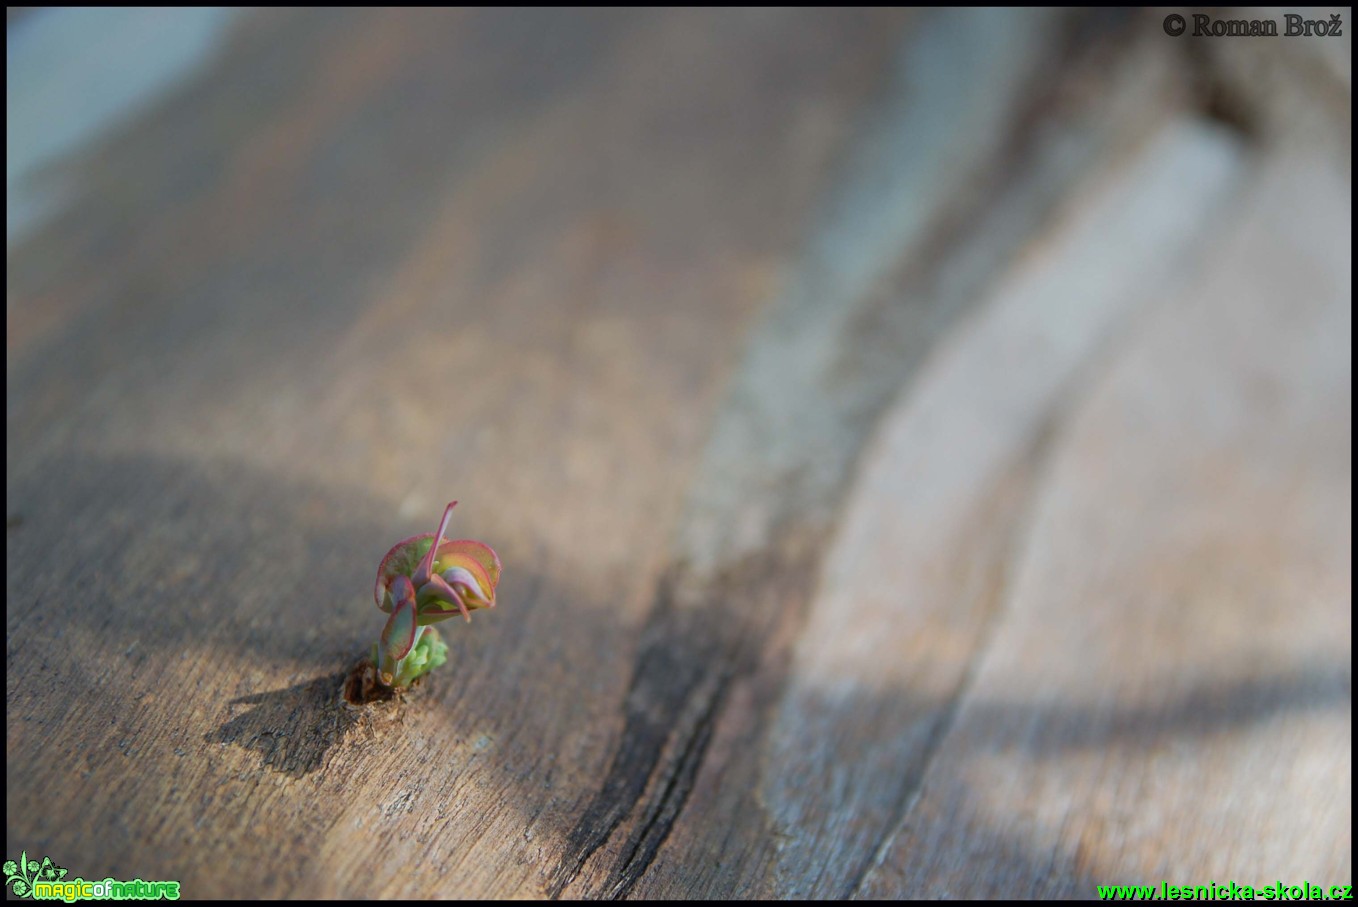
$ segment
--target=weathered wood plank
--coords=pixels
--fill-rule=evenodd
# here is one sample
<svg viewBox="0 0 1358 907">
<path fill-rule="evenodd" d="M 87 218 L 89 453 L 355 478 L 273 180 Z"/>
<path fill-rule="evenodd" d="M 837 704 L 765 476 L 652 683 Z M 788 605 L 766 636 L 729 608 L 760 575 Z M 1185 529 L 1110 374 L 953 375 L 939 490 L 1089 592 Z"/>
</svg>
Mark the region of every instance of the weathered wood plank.
<svg viewBox="0 0 1358 907">
<path fill-rule="evenodd" d="M 760 641 L 758 661 L 735 672 L 728 710 L 713 732 L 712 754 L 693 784 L 693 808 L 672 827 L 669 840 L 636 891 L 644 895 L 673 897 L 696 890 L 713 895 L 730 889 L 780 895 L 845 896 L 871 863 L 873 846 L 900 799 L 901 779 L 910 775 L 908 759 L 885 776 L 865 770 L 862 764 L 883 754 L 864 728 L 884 719 L 882 711 L 860 697 L 831 706 L 817 682 L 798 707 L 786 708 L 787 688 L 797 700 L 806 689 L 801 674 L 816 665 L 791 651 L 820 650 L 834 634 L 823 617 L 803 620 L 816 586 L 828 582 L 806 567 L 823 557 L 818 570 L 839 578 L 845 575 L 843 549 L 809 544 L 805 534 L 815 526 L 814 492 L 846 494 L 848 477 L 832 475 L 824 449 L 831 437 L 810 427 L 836 424 L 841 441 L 872 424 L 854 426 L 852 418 L 876 411 L 850 394 L 879 392 L 892 385 L 870 385 L 885 375 L 911 381 L 937 355 L 930 332 L 967 325 L 975 314 L 962 315 L 1031 236 L 1032 225 L 1050 220 L 1056 199 L 1079 204 L 1082 167 L 1103 159 L 1109 143 L 1121 148 L 1163 109 L 1155 82 L 1140 81 L 1132 88 L 1116 79 L 1099 112 L 1082 107 L 1040 117 L 1019 171 L 1005 191 L 989 198 L 962 248 L 946 247 L 947 255 L 921 241 L 903 245 L 905 261 L 869 295 L 845 302 L 861 309 L 841 338 L 830 376 L 818 375 L 815 359 L 802 368 L 806 375 L 791 383 L 802 406 L 821 410 L 800 416 L 802 430 L 781 441 L 814 462 L 771 490 L 801 504 L 798 520 L 777 527 L 770 553 L 731 572 L 753 572 L 754 581 L 722 577 L 709 594 L 718 607 L 707 623 L 732 623 L 719 609 L 737 600 L 744 620 L 755 607 L 768 608 L 767 624 L 743 631 Z M 1144 269 L 1173 243 L 1138 248 L 1139 256 L 1120 248 L 1128 231 L 1108 245 L 1103 231 L 1084 232 L 1072 259 L 1095 252 L 1107 271 L 1104 293 Z M 905 618 L 886 607 L 861 621 L 850 615 L 861 605 L 851 594 L 849 611 L 833 618 L 853 628 L 838 631 L 899 639 L 897 632 L 879 625 Z M 1206 222 L 1204 209 L 1160 211 L 1156 229 L 1182 240 Z M 895 651 L 882 649 L 875 660 L 862 663 L 866 685 L 874 691 L 897 671 Z M 1192 172 L 1219 189 L 1224 174 L 1211 169 L 1227 159 L 1189 157 L 1177 165 L 1198 161 Z M 1106 220 L 1148 186 L 1136 185 L 1088 216 L 1093 223 Z M 880 486 L 867 496 L 883 507 L 905 508 L 905 516 L 888 509 L 882 518 L 908 520 L 911 500 L 883 494 Z M 921 725 L 898 712 L 882 731 L 916 736 Z M 1104 323 L 1096 317 L 1083 322 L 1093 340 L 1117 324 L 1115 299 Z M 886 594 L 916 588 L 925 576 L 892 573 L 902 585 L 882 584 Z M 1015 444 L 1024 432 L 1041 432 L 1042 417 L 1031 423 L 1015 413 Z M 704 586 L 700 572 L 690 569 L 682 578 L 689 596 Z M 740 491 L 743 501 L 771 492 L 749 479 Z M 923 246 L 943 262 L 924 265 L 908 259 Z M 972 521 L 984 518 L 967 512 L 977 501 L 955 497 L 948 500 Z M 1087 284 L 1056 291 L 1060 300 L 1097 289 Z M 1086 189 L 1110 177 L 1102 166 L 1095 166 Z M 961 609 L 964 605 L 939 593 L 937 608 Z M 784 329 L 764 338 L 772 345 L 797 335 Z M 738 415 L 751 411 L 750 395 L 735 398 Z M 870 372 L 866 388 L 853 385 L 858 367 Z M 746 362 L 757 367 L 768 352 L 755 347 Z M 905 548 L 881 553 L 893 563 L 909 556 Z M 788 505 L 758 499 L 745 510 Z M 965 666 L 967 652 L 955 649 L 954 670 Z M 815 341 L 833 344 L 833 333 L 821 329 Z M 983 515 L 1003 529 L 1002 511 Z M 970 64 L 965 54 L 949 54 L 965 70 Z M 921 181 L 931 185 L 941 177 L 925 170 Z M 823 327 L 832 317 L 823 311 L 813 323 Z M 1071 320 L 1068 310 L 1051 316 L 1063 324 Z M 869 570 L 861 581 L 871 589 L 876 574 Z M 939 194 L 955 203 L 962 189 Z M 699 631 L 687 628 L 669 635 L 681 638 Z M 1188 183 L 1161 187 L 1172 194 Z M 919 39 L 939 41 L 937 34 L 924 33 Z M 1060 383 L 1059 368 L 1046 381 Z M 1088 281 L 1095 268 L 1078 272 Z M 961 563 L 973 555 L 957 551 Z M 763 475 L 777 475 L 771 463 Z"/>
<path fill-rule="evenodd" d="M 1080 375 L 1089 371 L 1130 315 L 1156 298 L 1195 249 L 1238 173 L 1236 143 L 1216 132 L 1180 123 L 1168 129 L 1129 165 L 1093 178 L 1098 194 L 1062 217 L 1041 254 L 1028 257 L 956 337 L 941 345 L 885 427 L 849 503 L 794 659 L 769 745 L 761 800 L 780 830 L 779 888 L 798 895 L 841 896 L 854 892 L 891 827 L 906 815 L 1002 607 L 1007 561 L 1045 455 L 1052 424 Z M 824 867 L 813 877 L 802 867 L 820 861 Z"/>
<path fill-rule="evenodd" d="M 1239 203 L 1239 223 L 1209 254 L 1193 256 L 1192 276 L 1164 299 L 1095 376 L 1068 424 L 1059 428 L 1023 545 L 1006 582 L 1001 614 L 951 726 L 922 776 L 919 798 L 859 893 L 874 898 L 905 891 L 924 896 L 1092 896 L 1095 883 L 1335 884 L 1351 875 L 1351 279 L 1345 259 L 1352 237 L 1346 187 L 1323 158 L 1296 155 L 1271 164 Z"/>
<path fill-rule="evenodd" d="M 34 242 L 9 280 L 15 321 L 59 298 L 63 319 L 19 337 L 8 362 L 8 550 L 9 834 L 16 845 L 67 853 L 90 875 L 180 878 L 199 894 L 503 894 L 534 892 L 607 766 L 640 620 L 650 600 L 680 495 L 743 328 L 763 299 L 773 263 L 793 255 L 802 220 L 897 42 L 898 14 L 736 13 L 717 21 L 699 13 L 534 17 L 486 12 L 473 18 L 346 13 L 297 47 L 253 31 L 231 66 L 272 68 L 294 53 L 299 74 L 253 108 L 236 107 L 244 76 L 228 67 L 146 129 L 113 142 L 83 204 Z M 376 635 L 381 619 L 366 598 L 378 556 L 393 540 L 427 526 L 448 498 L 461 497 L 460 528 L 495 544 L 508 564 L 498 613 L 455 636 L 455 666 L 377 743 L 336 714 L 331 678 Z M 201 179 L 184 194 L 117 194 L 171 140 Z M 223 142 L 219 123 L 241 117 Z"/>
<path fill-rule="evenodd" d="M 72 205 L 10 250 L 7 280 L 7 843 L 94 877 L 177 878 L 192 896 L 893 896 L 958 892 L 1087 894 L 1092 879 L 1274 867 L 1344 881 L 1352 863 L 1312 844 L 1349 816 L 1325 785 L 1348 760 L 1347 573 L 1348 350 L 1341 273 L 1348 176 L 1279 175 L 1199 279 L 1191 266 L 1236 216 L 1212 201 L 1239 180 L 1242 147 L 1271 156 L 1278 119 L 1207 126 L 1203 67 L 1148 19 L 1045 11 L 289 11 L 248 14 L 207 72 L 65 164 Z M 427 530 L 449 498 L 461 499 L 455 531 L 492 542 L 507 564 L 498 610 L 450 631 L 452 663 L 402 705 L 351 712 L 337 702 L 341 677 L 382 626 L 368 595 L 377 559 L 396 538 Z M 1294 808 L 1252 840 L 1230 827 L 1286 797 Z M 1250 627 L 1280 632 L 1295 597 L 1296 637 L 1256 651 Z M 1187 314 L 1130 318 L 1165 296 Z M 1285 774 L 1270 792 L 1234 795 L 1270 771 Z M 1306 296 L 1292 321 L 1275 301 L 1291 290 Z M 1308 284 L 1288 269 L 1311 246 Z M 1300 222 L 1302 239 L 1268 243 Z"/>
</svg>

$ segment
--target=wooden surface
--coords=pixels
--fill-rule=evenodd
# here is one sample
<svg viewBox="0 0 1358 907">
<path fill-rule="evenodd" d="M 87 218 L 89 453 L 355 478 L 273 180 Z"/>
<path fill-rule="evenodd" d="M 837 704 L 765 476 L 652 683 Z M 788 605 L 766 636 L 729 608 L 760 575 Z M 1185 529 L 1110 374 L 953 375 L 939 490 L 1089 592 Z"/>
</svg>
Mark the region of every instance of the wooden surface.
<svg viewBox="0 0 1358 907">
<path fill-rule="evenodd" d="M 185 896 L 420 897 L 1084 896 L 1100 883 L 1351 883 L 1351 191 L 1348 57 L 1284 41 L 1172 42 L 1152 16 L 994 11 L 345 12 L 244 15 L 205 67 L 61 164 L 72 191 L 57 214 L 9 247 L 7 289 L 7 852 L 49 855 L 76 876 L 182 880 Z M 383 625 L 368 593 L 379 558 L 396 539 L 433 529 L 444 502 L 458 498 L 453 534 L 487 540 L 505 562 L 499 609 L 450 628 L 450 663 L 400 705 L 353 712 L 338 701 L 342 676 Z"/>
</svg>

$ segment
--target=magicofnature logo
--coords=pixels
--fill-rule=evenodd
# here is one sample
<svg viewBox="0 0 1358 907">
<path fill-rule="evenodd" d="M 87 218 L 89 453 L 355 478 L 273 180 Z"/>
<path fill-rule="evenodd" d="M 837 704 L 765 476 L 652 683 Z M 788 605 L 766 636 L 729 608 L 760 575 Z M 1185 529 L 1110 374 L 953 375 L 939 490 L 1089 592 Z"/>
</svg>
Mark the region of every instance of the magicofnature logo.
<svg viewBox="0 0 1358 907">
<path fill-rule="evenodd" d="M 79 900 L 104 899 L 119 900 L 166 899 L 177 900 L 180 896 L 180 883 L 176 881 L 145 881 L 138 879 L 123 881 L 107 878 L 96 881 L 88 881 L 81 878 L 67 879 L 68 870 L 52 862 L 51 857 L 44 857 L 41 862 L 28 858 L 25 850 L 17 861 L 7 860 L 3 866 L 6 877 L 5 883 L 16 896 L 40 900 L 59 900 L 69 903 Z"/>
</svg>

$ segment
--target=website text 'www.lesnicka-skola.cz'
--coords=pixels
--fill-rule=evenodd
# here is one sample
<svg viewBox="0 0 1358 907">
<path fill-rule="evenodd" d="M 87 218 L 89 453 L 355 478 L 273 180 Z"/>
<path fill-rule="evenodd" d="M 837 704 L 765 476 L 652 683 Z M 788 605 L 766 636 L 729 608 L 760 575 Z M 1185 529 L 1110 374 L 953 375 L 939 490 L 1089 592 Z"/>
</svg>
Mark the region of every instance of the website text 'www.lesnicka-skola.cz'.
<svg viewBox="0 0 1358 907">
<path fill-rule="evenodd" d="M 1176 885 L 1163 881 L 1158 885 L 1097 885 L 1098 898 L 1102 900 L 1268 900 L 1291 901 L 1352 900 L 1352 885 L 1321 886 L 1308 882 L 1288 885 L 1281 881 L 1257 886 L 1240 884 L 1234 881 L 1225 883 L 1211 882 L 1201 885 Z"/>
</svg>

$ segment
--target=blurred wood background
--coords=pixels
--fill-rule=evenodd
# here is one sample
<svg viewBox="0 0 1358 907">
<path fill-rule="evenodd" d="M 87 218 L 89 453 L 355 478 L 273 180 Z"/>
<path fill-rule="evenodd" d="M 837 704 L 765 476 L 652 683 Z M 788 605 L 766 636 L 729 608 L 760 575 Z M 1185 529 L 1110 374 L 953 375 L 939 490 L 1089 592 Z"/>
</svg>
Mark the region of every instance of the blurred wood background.
<svg viewBox="0 0 1358 907">
<path fill-rule="evenodd" d="M 715 897 L 1082 896 L 1101 883 L 1351 883 L 1351 180 L 1349 39 L 1170 39 L 1158 15 L 1062 11 L 262 11 L 238 16 L 205 62 L 155 101 L 48 168 L 67 193 L 53 215 L 9 243 L 7 275 L 7 854 L 49 855 L 75 876 L 178 880 L 195 897 Z M 450 628 L 451 663 L 401 705 L 354 713 L 339 703 L 340 678 L 382 628 L 368 593 L 379 558 L 397 538 L 428 531 L 455 498 L 453 536 L 485 539 L 505 561 L 499 609 Z"/>
</svg>

